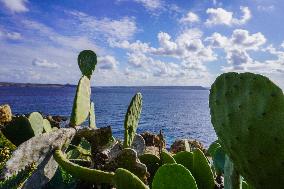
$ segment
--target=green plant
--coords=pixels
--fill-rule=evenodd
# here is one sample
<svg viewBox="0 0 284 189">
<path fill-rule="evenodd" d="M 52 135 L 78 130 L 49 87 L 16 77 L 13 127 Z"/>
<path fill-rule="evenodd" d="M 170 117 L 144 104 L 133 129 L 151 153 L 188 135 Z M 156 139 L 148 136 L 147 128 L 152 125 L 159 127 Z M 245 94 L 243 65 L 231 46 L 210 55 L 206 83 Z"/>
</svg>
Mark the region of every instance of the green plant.
<svg viewBox="0 0 284 189">
<path fill-rule="evenodd" d="M 195 180 L 190 171 L 183 166 L 179 164 L 166 164 L 162 166 L 161 166 L 158 170 L 154 177 L 154 179 L 152 185 L 152 189 L 168 189 L 172 188 L 177 189 L 197 189 L 197 186 Z"/>
<path fill-rule="evenodd" d="M 86 76 L 90 79 L 95 69 L 97 62 L 97 57 L 95 53 L 91 50 L 85 50 L 81 51 L 78 57 L 78 64 L 80 69 L 82 73 L 82 75 Z"/>
<path fill-rule="evenodd" d="M 40 113 L 36 112 L 32 112 L 28 117 L 24 116 L 22 116 L 14 117 L 11 122 L 10 122 L 1 130 L 6 137 L 14 144 L 17 146 L 31 138 L 40 134 L 43 132 L 43 118 Z"/>
<path fill-rule="evenodd" d="M 283 188 L 284 184 L 283 176 L 284 174 L 283 162 L 284 154 L 284 98 L 282 90 L 266 77 L 257 74 L 249 73 L 226 73 L 219 76 L 211 86 L 210 95 L 210 104 L 211 120 L 220 142 L 226 153 L 233 162 L 235 167 L 242 176 L 255 188 Z"/>
<path fill-rule="evenodd" d="M 126 148 L 131 147 L 133 140 L 135 136 L 138 125 L 139 120 L 142 109 L 142 95 L 141 93 L 137 93 L 132 99 L 128 107 L 127 112 L 125 116 L 124 127 L 125 128 L 124 135 L 124 142 L 123 146 Z"/>
<path fill-rule="evenodd" d="M 92 128 L 96 128 L 95 112 L 94 103 L 94 102 L 91 102 L 90 108 L 89 119 L 89 127 Z"/>
<path fill-rule="evenodd" d="M 115 172 L 115 178 L 114 178 L 117 189 L 149 189 L 149 187 L 142 182 L 138 177 L 129 171 L 125 169 L 121 168 L 117 168 Z"/>
</svg>

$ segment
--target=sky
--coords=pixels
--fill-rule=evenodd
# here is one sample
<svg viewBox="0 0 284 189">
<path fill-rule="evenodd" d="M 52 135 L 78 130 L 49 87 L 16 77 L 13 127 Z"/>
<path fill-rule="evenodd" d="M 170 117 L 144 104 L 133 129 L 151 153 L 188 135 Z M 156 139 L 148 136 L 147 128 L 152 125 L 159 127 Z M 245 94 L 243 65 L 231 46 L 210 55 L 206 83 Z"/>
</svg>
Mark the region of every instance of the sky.
<svg viewBox="0 0 284 189">
<path fill-rule="evenodd" d="M 257 73 L 267 76 L 284 89 L 284 26 L 283 22 L 284 12 L 284 5 L 283 0 L 248 0 L 244 1 L 228 0 L 99 0 L 0 0 L 0 82 L 15 82 L 76 84 L 81 76 L 77 63 L 77 57 L 80 51 L 87 49 L 95 51 L 98 57 L 98 62 L 96 70 L 92 78 L 92 85 L 97 86 L 177 86 L 200 85 L 208 87 L 212 84 L 217 76 L 224 72 L 250 72 Z"/>
</svg>

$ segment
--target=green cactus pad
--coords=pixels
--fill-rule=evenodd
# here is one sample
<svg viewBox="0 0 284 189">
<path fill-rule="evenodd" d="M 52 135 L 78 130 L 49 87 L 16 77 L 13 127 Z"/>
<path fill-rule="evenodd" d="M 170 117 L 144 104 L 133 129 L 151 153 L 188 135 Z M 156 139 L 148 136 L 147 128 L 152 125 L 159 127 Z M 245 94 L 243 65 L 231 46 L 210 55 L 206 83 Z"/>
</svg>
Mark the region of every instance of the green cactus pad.
<svg viewBox="0 0 284 189">
<path fill-rule="evenodd" d="M 2 130 L 3 133 L 6 137 L 8 139 L 14 144 L 17 146 L 26 141 L 34 136 L 34 132 L 31 126 L 29 119 L 24 116 L 21 116 L 13 118 L 13 120 L 3 129 Z"/>
<path fill-rule="evenodd" d="M 168 151 L 164 150 L 162 150 L 161 155 L 161 159 L 160 157 L 161 161 L 161 164 L 169 164 L 176 163 L 175 159 L 173 157 Z"/>
<path fill-rule="evenodd" d="M 213 160 L 214 167 L 217 174 L 220 175 L 223 173 L 224 173 L 225 157 L 226 154 L 225 153 L 222 147 L 220 146 L 217 148 L 216 148 L 212 158 Z"/>
<path fill-rule="evenodd" d="M 210 145 L 207 151 L 208 154 L 212 157 L 213 157 L 216 149 L 221 146 L 218 140 L 217 140 L 212 143 Z"/>
<path fill-rule="evenodd" d="M 283 188 L 284 184 L 284 165 L 283 161 L 284 157 L 284 98 L 282 90 L 267 78 L 261 75 L 249 73 L 227 73 L 219 76 L 211 87 L 210 96 L 210 101 L 211 121 L 213 125 L 220 142 L 226 153 L 234 163 L 237 169 L 244 178 L 256 188 Z"/>
<path fill-rule="evenodd" d="M 47 119 L 43 119 L 43 127 L 45 132 L 51 132 L 52 130 L 51 124 L 50 123 Z"/>
<path fill-rule="evenodd" d="M 91 102 L 90 108 L 89 121 L 89 127 L 92 128 L 96 128 L 96 126 L 95 113 L 94 102 Z"/>
<path fill-rule="evenodd" d="M 132 99 L 125 116 L 124 126 L 125 130 L 124 135 L 124 148 L 131 147 L 133 140 L 135 136 L 138 125 L 139 120 L 142 109 L 142 95 L 141 93 L 137 93 Z"/>
<path fill-rule="evenodd" d="M 186 151 L 183 151 L 179 152 L 173 156 L 176 162 L 176 163 L 180 164 L 184 166 L 189 170 L 193 170 L 193 153 L 191 152 Z"/>
<path fill-rule="evenodd" d="M 234 164 L 233 163 L 227 155 L 225 157 L 224 174 L 224 188 L 229 189 L 241 189 L 241 177 L 240 175 L 235 168 Z"/>
<path fill-rule="evenodd" d="M 159 168 L 154 178 L 152 185 L 152 189 L 197 189 L 197 186 L 193 176 L 192 175 L 190 171 L 183 166 L 179 164 L 165 164 Z"/>
<path fill-rule="evenodd" d="M 151 185 L 153 179 L 156 172 L 160 166 L 160 158 L 155 155 L 146 153 L 146 154 L 141 155 L 139 158 L 140 161 L 147 166 L 147 170 L 150 174 L 150 178 L 149 176 L 148 181 Z"/>
<path fill-rule="evenodd" d="M 78 64 L 81 71 L 83 75 L 88 76 L 86 77 L 90 78 L 92 74 L 95 69 L 97 62 L 97 58 L 96 54 L 93 51 L 89 50 L 85 50 L 81 52 L 80 53 L 78 57 Z"/>
<path fill-rule="evenodd" d="M 106 183 L 113 184 L 114 180 L 114 173 L 112 172 L 106 172 L 99 170 L 94 169 L 90 169 L 85 167 L 80 166 L 69 161 L 64 155 L 60 149 L 56 149 L 53 155 L 55 157 L 54 158 L 59 165 L 68 173 L 72 175 L 73 177 L 92 183 L 100 184 L 101 183 Z"/>
<path fill-rule="evenodd" d="M 149 187 L 142 182 L 138 177 L 129 171 L 125 169 L 121 168 L 117 168 L 115 172 L 115 181 L 117 189 L 149 189 Z"/>
<path fill-rule="evenodd" d="M 200 149 L 196 149 L 193 153 L 193 169 L 192 173 L 196 181 L 198 188 L 199 189 L 215 189 L 214 176 L 210 166 L 209 162 L 203 153 Z"/>
<path fill-rule="evenodd" d="M 76 94 L 74 99 L 72 112 L 70 120 L 70 125 L 72 126 L 76 126 L 81 124 L 86 120 L 89 115 L 90 107 L 90 96 L 91 94 L 90 81 L 87 76 L 82 76 L 78 84 Z"/>
<path fill-rule="evenodd" d="M 35 137 L 36 136 L 43 133 L 43 118 L 41 114 L 37 112 L 34 112 L 30 114 L 28 118 L 29 121 L 34 132 Z"/>
</svg>

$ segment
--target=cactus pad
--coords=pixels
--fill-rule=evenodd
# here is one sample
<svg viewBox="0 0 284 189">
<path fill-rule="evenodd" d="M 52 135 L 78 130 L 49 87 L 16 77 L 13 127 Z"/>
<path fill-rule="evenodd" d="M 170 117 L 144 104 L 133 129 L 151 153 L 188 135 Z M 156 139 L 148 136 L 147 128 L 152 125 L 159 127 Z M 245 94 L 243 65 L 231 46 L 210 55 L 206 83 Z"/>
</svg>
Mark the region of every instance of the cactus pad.
<svg viewBox="0 0 284 189">
<path fill-rule="evenodd" d="M 3 134 L 14 144 L 17 146 L 26 141 L 34 136 L 34 132 L 28 119 L 24 116 L 14 117 L 13 120 L 3 129 L 2 130 Z"/>
<path fill-rule="evenodd" d="M 166 164 L 162 166 L 158 169 L 158 170 L 154 177 L 154 179 L 152 185 L 152 189 L 197 189 L 197 186 L 193 176 L 192 175 L 190 171 L 183 166 L 179 164 Z"/>
<path fill-rule="evenodd" d="M 175 159 L 173 157 L 168 151 L 164 150 L 162 150 L 160 160 L 161 158 L 161 164 L 169 164 L 176 163 Z"/>
<path fill-rule="evenodd" d="M 43 119 L 43 127 L 45 132 L 51 132 L 52 130 L 51 124 L 50 123 L 47 119 Z"/>
<path fill-rule="evenodd" d="M 96 126 L 95 113 L 94 102 L 91 102 L 90 106 L 89 121 L 89 127 L 92 128 L 96 128 Z"/>
<path fill-rule="evenodd" d="M 76 126 L 81 124 L 86 120 L 89 115 L 90 107 L 90 96 L 91 94 L 90 81 L 86 76 L 82 76 L 78 84 L 76 94 L 74 99 L 72 112 L 70 120 L 70 125 L 72 126 Z"/>
<path fill-rule="evenodd" d="M 149 189 L 149 187 L 142 182 L 138 177 L 129 171 L 125 169 L 121 168 L 118 168 L 115 172 L 115 181 L 117 189 Z"/>
<path fill-rule="evenodd" d="M 237 169 L 244 178 L 256 188 L 283 188 L 284 184 L 283 174 L 284 176 L 284 134 L 284 98 L 282 90 L 267 78 L 261 75 L 249 73 L 227 73 L 219 76 L 211 87 L 210 94 L 210 101 L 211 121 L 218 136 L 220 142 L 226 153 L 233 162 Z"/>
<path fill-rule="evenodd" d="M 137 93 L 132 99 L 125 116 L 124 126 L 125 130 L 124 137 L 124 148 L 131 147 L 131 146 L 135 136 L 139 121 L 142 108 L 142 97 L 141 93 Z"/>
<path fill-rule="evenodd" d="M 99 170 L 86 168 L 79 165 L 73 163 L 68 160 L 64 155 L 60 149 L 56 149 L 54 153 L 54 158 L 61 167 L 70 174 L 76 178 L 92 183 L 97 183 L 95 184 L 104 183 L 113 183 L 114 179 L 114 173 L 112 172 L 106 172 Z"/>
<path fill-rule="evenodd" d="M 28 118 L 29 121 L 34 132 L 34 135 L 37 136 L 37 135 L 42 134 L 43 130 L 43 118 L 41 114 L 37 112 L 34 112 L 30 114 Z"/>
<path fill-rule="evenodd" d="M 78 64 L 81 71 L 83 75 L 88 76 L 86 77 L 90 78 L 92 74 L 95 69 L 97 62 L 97 58 L 96 54 L 93 51 L 89 50 L 85 50 L 81 52 L 80 53 L 78 57 Z"/>
<path fill-rule="evenodd" d="M 173 156 L 175 160 L 178 164 L 180 164 L 184 166 L 189 170 L 193 170 L 193 153 L 191 152 L 186 151 L 183 151 L 179 152 Z"/>
</svg>

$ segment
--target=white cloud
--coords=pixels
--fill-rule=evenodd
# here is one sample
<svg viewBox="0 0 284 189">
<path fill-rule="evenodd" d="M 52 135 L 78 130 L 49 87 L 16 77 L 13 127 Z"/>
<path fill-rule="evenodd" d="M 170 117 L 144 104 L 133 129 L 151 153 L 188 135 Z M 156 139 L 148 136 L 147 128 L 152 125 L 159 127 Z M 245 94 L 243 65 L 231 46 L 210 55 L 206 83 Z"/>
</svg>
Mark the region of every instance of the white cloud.
<svg viewBox="0 0 284 189">
<path fill-rule="evenodd" d="M 257 8 L 258 11 L 265 12 L 271 12 L 275 10 L 275 6 L 273 5 L 268 5 L 266 6 L 262 5 L 258 5 Z"/>
<path fill-rule="evenodd" d="M 109 42 L 110 47 L 116 47 L 118 48 L 127 49 L 131 51 L 135 51 L 144 52 L 144 53 L 153 50 L 148 43 L 144 43 L 139 40 L 134 41 L 136 42 L 130 43 L 130 42 L 126 40 L 118 41 L 112 40 L 107 41 Z"/>
<path fill-rule="evenodd" d="M 98 60 L 98 68 L 102 70 L 112 70 L 117 69 L 117 67 L 119 63 L 115 58 L 115 57 L 108 55 L 107 55 L 103 57 L 99 57 Z"/>
<path fill-rule="evenodd" d="M 29 10 L 26 6 L 27 0 L 0 0 L 6 7 L 7 8 L 11 11 L 15 13 L 25 12 Z"/>
<path fill-rule="evenodd" d="M 262 45 L 266 43 L 266 39 L 264 35 L 263 34 L 259 32 L 252 34 L 249 33 L 249 31 L 241 29 L 237 29 L 235 30 L 234 30 L 230 38 L 224 36 L 219 33 L 214 33 L 209 37 L 208 37 L 204 40 L 207 41 L 215 48 L 233 49 L 237 49 L 239 48 L 243 50 L 259 50 L 259 49 Z"/>
<path fill-rule="evenodd" d="M 251 19 L 251 13 L 248 7 L 240 7 L 240 9 L 243 14 L 241 17 L 242 18 L 234 18 L 233 12 L 228 11 L 222 8 L 211 8 L 207 9 L 206 13 L 209 15 L 209 18 L 206 20 L 205 25 L 209 26 L 218 25 L 226 25 L 230 26 L 235 25 L 242 25 L 244 24 Z"/>
<path fill-rule="evenodd" d="M 49 61 L 45 59 L 36 58 L 32 61 L 32 65 L 45 68 L 59 68 L 59 65 L 55 63 L 51 62 L 49 62 Z"/>
<path fill-rule="evenodd" d="M 192 23 L 199 22 L 200 20 L 199 16 L 196 14 L 192 12 L 188 12 L 186 16 L 182 17 L 179 21 L 181 23 Z"/>
<path fill-rule="evenodd" d="M 76 29 L 78 29 L 82 32 L 88 34 L 88 36 L 92 36 L 95 40 L 103 36 L 109 39 L 119 39 L 117 40 L 129 39 L 133 37 L 134 35 L 138 30 L 135 20 L 133 17 L 125 17 L 118 19 L 112 19 L 108 18 L 98 19 L 97 18 L 78 11 L 74 11 L 70 12 L 67 12 L 71 15 L 72 15 L 75 20 L 77 20 Z"/>
<path fill-rule="evenodd" d="M 0 38 L 8 39 L 13 40 L 18 40 L 22 39 L 22 35 L 21 34 L 17 32 L 13 32 L 3 31 L 0 30 Z"/>
<path fill-rule="evenodd" d="M 158 10 L 156 9 L 161 9 L 163 6 L 163 2 L 160 0 L 134 0 L 135 2 L 140 3 L 147 9 L 151 11 Z"/>
</svg>

